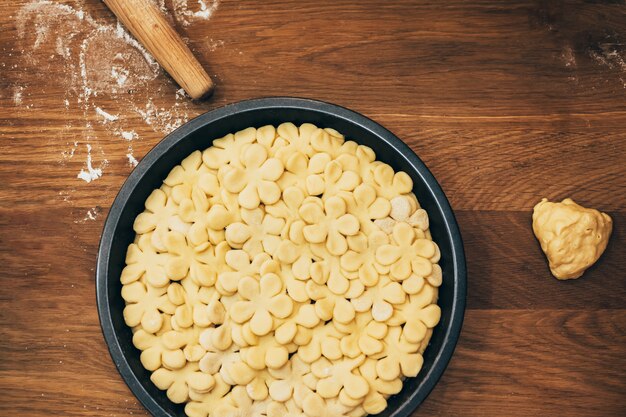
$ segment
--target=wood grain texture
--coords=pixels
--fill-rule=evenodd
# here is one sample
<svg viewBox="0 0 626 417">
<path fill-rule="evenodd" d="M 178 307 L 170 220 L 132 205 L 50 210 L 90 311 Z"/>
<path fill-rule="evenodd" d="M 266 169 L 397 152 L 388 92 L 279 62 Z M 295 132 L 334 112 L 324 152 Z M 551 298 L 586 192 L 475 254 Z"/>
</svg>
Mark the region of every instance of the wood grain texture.
<svg viewBox="0 0 626 417">
<path fill-rule="evenodd" d="M 170 19 L 218 85 L 210 102 L 191 102 L 176 96 L 177 86 L 161 71 L 154 72 L 139 52 L 116 34 L 115 17 L 97 0 L 65 1 L 71 10 L 83 10 L 83 20 L 69 10 L 25 0 L 6 0 L 0 18 L 0 236 L 0 415 L 118 416 L 146 414 L 116 372 L 101 335 L 95 306 L 94 267 L 100 232 L 113 197 L 132 168 L 128 165 L 129 144 L 137 160 L 151 149 L 178 118 L 187 119 L 224 104 L 252 97 L 279 95 L 311 97 L 347 106 L 377 120 L 409 144 L 433 171 L 451 201 L 463 233 L 469 268 L 468 309 L 461 339 L 447 372 L 414 416 L 623 416 L 626 412 L 626 228 L 626 7 L 623 1 L 433 2 L 408 0 L 258 1 L 222 1 L 209 21 L 176 14 L 171 0 L 165 1 Z M 613 215 L 614 234 L 603 258 L 578 281 L 559 282 L 552 278 L 530 227 L 531 209 L 541 198 L 560 199 L 568 196 Z M 85 167 L 89 143 L 94 166 L 103 167 L 103 176 L 88 184 L 75 177 Z M 117 51 L 133 71 L 124 85 L 110 75 Z M 108 122 L 95 111 L 96 106 L 119 118 Z M 136 132 L 131 143 L 121 138 L 121 131 Z M 85 101 L 85 86 L 96 92 Z"/>
</svg>

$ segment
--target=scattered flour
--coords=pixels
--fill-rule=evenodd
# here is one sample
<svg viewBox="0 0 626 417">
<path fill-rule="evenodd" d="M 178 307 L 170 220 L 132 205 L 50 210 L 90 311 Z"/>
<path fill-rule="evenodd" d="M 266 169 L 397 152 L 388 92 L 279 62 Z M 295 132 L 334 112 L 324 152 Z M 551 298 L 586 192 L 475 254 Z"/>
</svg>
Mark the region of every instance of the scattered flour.
<svg viewBox="0 0 626 417">
<path fill-rule="evenodd" d="M 571 47 L 570 46 L 566 46 L 563 50 L 560 57 L 563 62 L 565 66 L 573 69 L 577 67 L 576 59 L 573 51 Z"/>
<path fill-rule="evenodd" d="M 599 43 L 598 48 L 589 50 L 588 52 L 590 57 L 598 64 L 606 67 L 614 71 L 620 72 L 618 78 L 623 88 L 626 89 L 626 81 L 622 75 L 622 74 L 626 74 L 626 61 L 621 43 L 616 41 L 614 42 Z"/>
<path fill-rule="evenodd" d="M 215 40 L 212 38 L 210 38 L 207 43 L 208 49 L 208 50 L 212 52 L 223 46 L 224 46 L 225 42 L 222 40 Z"/>
<path fill-rule="evenodd" d="M 62 198 L 64 202 L 70 202 L 70 192 L 65 190 L 63 190 L 58 193 L 58 195 Z"/>
<path fill-rule="evenodd" d="M 86 220 L 95 220 L 97 217 L 99 213 L 98 212 L 95 208 L 91 208 L 87 213 L 85 218 L 83 219 Z"/>
<path fill-rule="evenodd" d="M 611 49 L 607 46 L 605 50 L 603 47 L 604 53 L 604 54 L 609 61 L 613 63 L 616 67 L 625 72 L 626 72 L 626 62 L 622 56 L 616 49 L 610 50 Z"/>
<path fill-rule="evenodd" d="M 36 38 L 33 46 L 36 50 L 40 45 L 46 38 L 48 33 L 47 32 L 44 27 L 40 26 L 35 28 Z"/>
<path fill-rule="evenodd" d="M 128 70 L 122 67 L 118 67 L 114 66 L 111 69 L 111 74 L 118 86 L 122 87 L 125 83 L 128 78 L 129 74 Z"/>
<path fill-rule="evenodd" d="M 126 155 L 128 162 L 131 167 L 134 167 L 138 165 L 138 161 L 137 160 L 134 156 L 134 153 L 133 148 L 131 143 L 129 143 L 128 147 L 128 151 Z"/>
<path fill-rule="evenodd" d="M 598 63 L 602 65 L 608 66 L 609 68 L 613 68 L 613 64 L 602 54 L 598 53 L 597 51 L 591 50 L 588 55 Z"/>
<path fill-rule="evenodd" d="M 219 0 L 206 1 L 204 0 L 196 0 L 197 5 L 191 6 L 188 4 L 188 0 L 172 0 L 172 4 L 174 13 L 174 17 L 178 22 L 184 26 L 189 26 L 194 20 L 209 20 L 219 7 Z"/>
<path fill-rule="evenodd" d="M 121 131 L 120 136 L 121 134 L 122 138 L 128 141 L 132 141 L 133 139 L 137 138 L 138 134 L 134 131 Z"/>
<path fill-rule="evenodd" d="M 163 107 L 159 107 L 154 104 L 153 98 L 149 98 L 147 102 L 143 108 L 138 107 L 134 107 L 134 111 L 141 116 L 143 120 L 147 125 L 151 126 L 156 130 L 168 134 L 189 120 L 188 114 L 175 111 L 179 106 L 180 102 L 177 101 L 174 105 L 172 109 L 168 110 Z"/>
<path fill-rule="evenodd" d="M 33 0 L 23 6 L 15 16 L 17 35 L 15 47 L 22 57 L 18 70 L 9 82 L 14 105 L 29 108 L 30 80 L 21 74 L 40 74 L 53 91 L 60 91 L 60 110 L 73 115 L 68 119 L 59 162 L 64 164 L 86 149 L 86 159 L 76 178 L 89 183 L 99 179 L 108 163 L 106 154 L 113 152 L 134 168 L 139 162 L 134 154 L 132 143 L 140 138 L 141 126 L 129 126 L 131 119 L 160 134 L 169 133 L 202 111 L 202 107 L 190 101 L 184 90 L 176 86 L 160 67 L 154 58 L 115 20 L 88 13 L 89 5 L 80 0 L 63 3 L 47 0 Z M 185 27 L 197 22 L 210 19 L 219 6 L 219 0 L 154 0 L 171 22 L 177 22 Z M 112 136 L 128 145 L 126 154 L 120 152 L 119 144 L 111 152 Z M 100 212 L 100 208 L 91 208 L 81 222 L 95 220 Z M 223 41 L 210 39 L 208 49 L 212 51 L 224 45 Z M 68 203 L 76 189 L 72 188 L 59 194 Z M 92 159 L 92 153 L 101 157 L 99 164 Z M 140 116 L 127 119 L 122 115 Z M 82 118 L 83 125 L 76 124 Z"/>
<path fill-rule="evenodd" d="M 134 167 L 138 165 L 138 161 L 137 160 L 134 156 L 132 152 L 132 148 L 131 151 L 125 155 L 127 156 L 130 167 L 131 166 Z"/>
<path fill-rule="evenodd" d="M 97 114 L 103 117 L 105 123 L 119 120 L 119 115 L 113 115 L 105 111 L 99 107 L 96 107 L 95 110 Z"/>
<path fill-rule="evenodd" d="M 102 176 L 102 168 L 93 168 L 92 163 L 92 158 L 91 153 L 92 147 L 90 144 L 86 144 L 87 150 L 86 170 L 82 168 L 77 177 L 83 180 L 88 183 L 97 179 Z"/>
<path fill-rule="evenodd" d="M 68 58 L 70 58 L 71 54 L 71 50 L 69 46 L 65 45 L 65 40 L 61 37 L 57 37 L 55 44 L 55 51 L 58 55 L 63 57 L 67 59 Z"/>
<path fill-rule="evenodd" d="M 72 147 L 68 150 L 66 150 L 62 151 L 62 156 L 64 160 L 70 159 L 73 157 L 78 146 L 78 141 L 74 141 Z"/>
<path fill-rule="evenodd" d="M 606 66 L 611 69 L 616 68 L 622 72 L 626 72 L 626 61 L 622 55 L 622 50 L 620 47 L 624 44 L 617 42 L 606 42 L 604 43 L 598 43 L 598 48 L 589 50 L 589 56 L 599 64 Z"/>
<path fill-rule="evenodd" d="M 193 16 L 199 18 L 206 20 L 210 18 L 217 9 L 219 5 L 219 0 L 214 0 L 208 7 L 203 0 L 198 0 L 198 4 L 200 5 L 200 10 L 193 13 Z"/>
<path fill-rule="evenodd" d="M 140 52 L 144 57 L 146 61 L 151 66 L 153 70 L 158 72 L 160 69 L 159 65 L 149 52 L 137 41 L 126 31 L 119 21 L 116 22 L 115 34 L 117 38 L 122 40 Z M 105 32 L 109 30 L 109 27 L 105 26 L 100 26 L 99 29 L 100 31 Z"/>
<path fill-rule="evenodd" d="M 22 96 L 24 88 L 25 87 L 20 86 L 16 86 L 14 89 L 13 98 L 14 103 L 17 107 L 18 106 L 22 104 Z"/>
<path fill-rule="evenodd" d="M 101 213 L 102 212 L 102 208 L 98 206 L 89 209 L 81 220 L 74 220 L 74 223 L 85 223 L 89 221 L 93 221 L 97 219 Z M 73 284 L 72 287 L 74 287 Z"/>
</svg>

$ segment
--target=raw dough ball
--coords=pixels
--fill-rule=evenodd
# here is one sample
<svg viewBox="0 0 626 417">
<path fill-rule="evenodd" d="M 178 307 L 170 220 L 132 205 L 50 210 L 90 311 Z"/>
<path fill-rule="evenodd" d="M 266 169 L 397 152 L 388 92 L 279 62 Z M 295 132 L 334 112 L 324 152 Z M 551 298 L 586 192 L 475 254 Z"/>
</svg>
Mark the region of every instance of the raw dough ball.
<svg viewBox="0 0 626 417">
<path fill-rule="evenodd" d="M 579 278 L 585 270 L 595 263 L 605 250 L 612 231 L 612 220 L 608 215 L 597 210 L 583 207 L 568 198 L 559 203 L 553 203 L 544 199 L 534 207 L 533 218 L 533 231 L 548 259 L 552 274 L 558 279 L 562 280 Z"/>
</svg>

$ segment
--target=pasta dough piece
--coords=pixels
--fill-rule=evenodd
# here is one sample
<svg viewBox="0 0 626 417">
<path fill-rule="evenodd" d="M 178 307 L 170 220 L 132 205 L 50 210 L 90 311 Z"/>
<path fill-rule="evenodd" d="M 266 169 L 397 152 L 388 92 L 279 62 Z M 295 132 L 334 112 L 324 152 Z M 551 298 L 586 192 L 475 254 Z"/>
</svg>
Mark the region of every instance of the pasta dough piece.
<svg viewBox="0 0 626 417">
<path fill-rule="evenodd" d="M 189 362 L 198 362 L 205 353 L 204 349 L 199 345 L 199 335 L 200 331 L 198 327 L 190 327 L 192 328 L 177 329 L 173 329 L 166 332 L 161 335 L 163 343 L 168 349 L 182 349 L 185 357 Z"/>
<path fill-rule="evenodd" d="M 225 238 L 229 245 L 233 248 L 241 248 L 252 257 L 262 252 L 273 255 L 281 241 L 279 236 L 285 224 L 284 220 L 265 213 L 260 207 L 252 210 L 242 209 L 241 214 L 243 222 L 236 222 L 232 223 L 226 227 Z"/>
<path fill-rule="evenodd" d="M 223 401 L 215 408 L 214 412 L 216 417 L 238 417 L 242 416 L 259 417 L 265 415 L 269 401 L 253 401 L 248 395 L 245 388 L 240 386 L 235 386 L 227 396 L 231 401 Z"/>
<path fill-rule="evenodd" d="M 347 324 L 336 323 L 335 326 L 342 331 L 345 335 L 341 338 L 340 345 L 342 353 L 347 357 L 354 358 L 362 354 L 364 354 L 369 357 L 381 352 L 384 347 L 381 340 L 386 334 L 387 330 L 386 324 L 380 323 L 374 321 L 370 312 L 357 314 L 355 320 Z"/>
<path fill-rule="evenodd" d="M 412 227 L 405 223 L 397 223 L 394 227 L 392 232 L 393 244 L 381 246 L 376 250 L 376 258 L 378 262 L 384 265 L 390 265 L 390 274 L 392 278 L 400 281 L 406 279 L 413 273 L 420 276 L 431 271 L 426 271 L 422 268 L 428 269 L 428 266 L 423 266 L 424 263 L 430 265 L 428 259 L 435 255 L 435 246 L 432 241 L 424 238 L 419 238 Z"/>
<path fill-rule="evenodd" d="M 349 250 L 345 254 L 341 256 L 341 267 L 347 271 L 358 271 L 359 280 L 366 286 L 374 286 L 378 281 L 380 273 L 384 274 L 389 272 L 389 268 L 382 265 L 376 261 L 376 252 L 378 248 L 389 243 L 389 237 L 383 232 L 375 230 L 368 235 L 361 233 L 347 238 Z"/>
<path fill-rule="evenodd" d="M 198 184 L 203 175 L 211 171 L 202 162 L 202 155 L 200 151 L 195 151 L 182 161 L 181 164 L 173 168 L 164 181 L 165 184 L 171 187 L 171 196 L 176 204 L 180 204 L 183 199 L 190 197 L 192 188 Z"/>
<path fill-rule="evenodd" d="M 303 410 L 307 417 L 350 417 L 349 413 L 353 408 L 340 403 L 339 401 L 332 401 L 326 400 L 317 393 L 311 393 L 303 400 Z"/>
<path fill-rule="evenodd" d="M 346 358 L 332 362 L 325 358 L 320 358 L 311 365 L 311 370 L 316 377 L 320 378 L 316 388 L 318 394 L 324 398 L 332 398 L 337 397 L 342 389 L 352 398 L 363 398 L 369 391 L 369 385 L 365 379 L 361 376 L 352 372 L 364 362 L 366 356 L 362 355 L 352 359 Z"/>
<path fill-rule="evenodd" d="M 286 345 L 280 345 L 272 335 L 266 335 L 258 340 L 258 342 L 253 346 L 242 349 L 242 359 L 252 368 L 258 370 L 262 370 L 266 368 L 281 368 L 289 359 L 289 351 Z"/>
<path fill-rule="evenodd" d="M 331 322 L 326 324 L 321 323 L 311 330 L 311 337 L 309 342 L 305 345 L 300 347 L 298 351 L 301 359 L 307 363 L 311 363 L 323 356 L 329 359 L 337 360 L 341 358 L 342 354 L 340 344 L 340 339 L 345 335 Z"/>
<path fill-rule="evenodd" d="M 273 317 L 284 318 L 290 315 L 293 308 L 292 299 L 285 294 L 281 293 L 282 289 L 282 283 L 279 277 L 275 274 L 266 274 L 261 278 L 260 284 L 254 279 L 249 277 L 245 277 L 238 283 L 238 292 L 246 299 L 233 304 L 231 311 L 231 316 L 237 323 L 242 323 L 250 321 L 251 330 L 258 336 L 263 336 L 269 333 L 274 327 Z"/>
<path fill-rule="evenodd" d="M 399 327 L 391 327 L 383 340 L 384 348 L 381 354 L 384 357 L 379 360 L 376 365 L 377 375 L 382 379 L 387 381 L 394 380 L 402 376 L 409 377 L 416 376 L 421 368 L 423 361 L 423 357 L 418 352 L 419 346 L 411 343 L 401 338 L 402 329 Z"/>
<path fill-rule="evenodd" d="M 155 288 L 149 285 L 145 286 L 142 282 L 136 281 L 122 287 L 122 298 L 127 302 L 123 312 L 124 320 L 129 327 L 134 327 L 140 324 L 148 333 L 156 333 L 163 325 L 163 317 L 161 313 L 174 314 L 176 307 L 169 300 L 167 296 L 167 288 Z"/>
<path fill-rule="evenodd" d="M 315 301 L 314 308 L 319 319 L 327 321 L 333 319 L 342 323 L 349 323 L 355 316 L 355 312 L 354 307 L 347 299 L 340 295 L 335 294 L 325 285 L 319 285 L 311 280 L 306 283 L 306 291 L 310 298 Z"/>
<path fill-rule="evenodd" d="M 311 365 L 303 361 L 295 354 L 283 367 L 276 369 L 270 369 L 269 372 L 275 379 L 269 386 L 269 393 L 271 398 L 276 401 L 285 402 L 292 398 L 294 392 L 301 388 L 301 384 L 315 387 L 317 383 L 317 379 L 311 373 Z"/>
<path fill-rule="evenodd" d="M 243 148 L 255 140 L 257 132 L 255 128 L 249 128 L 239 131 L 234 134 L 229 134 L 221 138 L 214 140 L 211 147 L 205 150 L 202 154 L 203 163 L 210 168 L 217 169 L 227 164 L 239 167 L 242 167 L 240 160 Z"/>
<path fill-rule="evenodd" d="M 406 294 L 403 289 L 401 284 L 397 282 L 393 282 L 387 277 L 382 277 L 375 286 L 367 288 L 363 294 L 352 300 L 352 304 L 357 312 L 362 312 L 371 311 L 373 319 L 379 322 L 386 322 L 392 316 L 394 309 L 394 305 L 404 304 L 406 298 Z"/>
<path fill-rule="evenodd" d="M 301 408 L 294 402 L 294 401 L 290 400 L 284 403 L 276 402 L 274 401 L 268 404 L 267 409 L 267 417 L 306 417 Z"/>
<path fill-rule="evenodd" d="M 191 192 L 191 197 L 182 200 L 178 209 L 179 216 L 182 221 L 189 224 L 187 231 L 186 236 L 190 243 L 195 246 L 199 246 L 204 244 L 208 241 L 216 245 L 224 240 L 224 235 L 223 230 L 219 230 L 213 229 L 209 223 L 208 211 L 210 206 L 209 199 L 205 191 L 194 185 Z M 213 176 L 216 184 L 218 180 Z"/>
<path fill-rule="evenodd" d="M 562 280 L 579 278 L 585 271 L 598 260 L 606 248 L 612 231 L 612 219 L 608 215 L 597 210 L 583 207 L 568 198 L 559 203 L 553 203 L 544 199 L 535 206 L 533 214 L 533 230 L 548 260 L 552 274 L 558 279 Z"/>
<path fill-rule="evenodd" d="M 366 183 L 363 183 L 356 187 L 353 193 L 345 192 L 337 193 L 346 201 L 348 212 L 356 216 L 360 223 L 361 230 L 368 235 L 379 228 L 376 225 L 378 221 L 385 218 L 389 213 L 391 209 L 391 204 L 387 199 L 378 196 L 374 187 Z"/>
<path fill-rule="evenodd" d="M 272 260 L 268 254 L 264 253 L 257 254 L 256 256 L 252 257 L 246 252 L 242 250 L 229 250 L 225 256 L 225 262 L 229 268 L 219 274 L 216 287 L 219 292 L 224 295 L 232 295 L 237 291 L 238 283 L 243 277 L 250 276 L 256 276 L 260 274 L 264 265 Z"/>
<path fill-rule="evenodd" d="M 185 405 L 185 413 L 190 417 L 209 417 L 212 413 L 216 406 L 222 404 L 223 398 L 227 395 L 231 388 L 231 386 L 223 381 L 220 375 L 216 375 L 215 378 L 215 386 L 210 392 L 202 394 L 196 393 L 194 391 L 190 391 L 190 395 L 191 401 Z"/>
<path fill-rule="evenodd" d="M 167 391 L 167 395 L 170 400 L 175 403 L 182 403 L 188 401 L 190 390 L 200 394 L 209 392 L 215 384 L 215 379 L 210 375 L 200 372 L 197 363 L 188 363 L 185 367 L 178 370 L 169 370 L 164 368 L 160 368 L 153 373 L 150 379 L 159 389 Z"/>
<path fill-rule="evenodd" d="M 305 239 L 311 243 L 326 243 L 326 247 L 331 254 L 337 256 L 344 254 L 348 248 L 346 236 L 351 236 L 357 234 L 360 228 L 358 220 L 354 215 L 347 213 L 347 209 L 345 201 L 338 197 L 334 196 L 328 198 L 323 204 L 322 209 L 322 203 L 313 201 L 302 205 L 299 211 L 301 217 L 308 225 L 304 227 L 303 231 Z"/>
<path fill-rule="evenodd" d="M 163 235 L 168 232 L 173 219 L 176 214 L 177 205 L 165 192 L 160 189 L 155 189 L 150 195 L 145 203 L 146 210 L 138 215 L 135 219 L 133 226 L 134 231 L 139 234 L 144 234 L 150 232 L 154 232 L 151 236 L 151 242 L 154 247 L 159 250 L 165 251 L 167 249 L 163 246 L 162 239 Z"/>
<path fill-rule="evenodd" d="M 206 327 L 212 324 L 222 324 L 224 317 L 224 308 L 219 299 L 219 295 L 215 288 L 201 287 L 194 283 L 190 277 L 184 279 L 179 283 L 172 283 L 168 288 L 168 297 L 177 307 L 172 319 L 172 326 L 180 328 L 186 328 L 195 324 L 201 327 Z M 212 309 L 208 308 L 211 303 Z"/>
<path fill-rule="evenodd" d="M 126 260 L 127 265 L 122 271 L 120 280 L 123 285 L 129 284 L 138 280 L 144 275 L 146 280 L 151 286 L 159 288 L 167 285 L 170 281 L 165 271 L 164 264 L 166 260 L 165 256 L 158 253 L 151 243 L 151 234 L 144 234 L 139 237 L 137 243 L 130 244 L 127 251 Z"/>
<path fill-rule="evenodd" d="M 176 281 L 184 278 L 189 274 L 190 278 L 197 284 L 209 287 L 214 285 L 217 275 L 217 271 L 223 263 L 223 260 L 217 257 L 214 249 L 208 241 L 204 246 L 196 247 L 190 242 L 184 234 L 176 231 L 171 231 L 164 236 L 164 243 L 166 248 L 170 255 L 165 265 L 165 269 L 169 278 Z M 223 253 L 217 253 L 218 257 L 224 255 Z"/>
<path fill-rule="evenodd" d="M 280 189 L 276 183 L 282 174 L 284 169 L 282 162 L 278 159 L 272 158 L 268 158 L 267 150 L 262 146 L 258 144 L 249 144 L 244 150 L 241 159 L 244 168 L 225 166 L 223 167 L 229 167 L 224 176 L 223 185 L 230 192 L 239 193 L 238 202 L 243 208 L 250 209 L 256 209 L 261 203 L 268 204 L 272 204 L 278 201 L 280 197 Z"/>
<path fill-rule="evenodd" d="M 162 366 L 168 369 L 181 369 L 187 362 L 184 354 L 181 349 L 169 349 L 165 346 L 161 337 L 149 333 L 142 329 L 138 329 L 133 335 L 133 345 L 142 351 L 140 358 L 142 364 L 148 371 L 154 371 L 158 369 Z"/>
<path fill-rule="evenodd" d="M 420 208 L 416 200 L 408 195 L 402 195 L 392 199 L 390 203 L 391 209 L 388 217 L 381 219 L 375 221 L 375 224 L 388 234 L 391 234 L 396 223 L 401 222 L 406 223 L 425 232 L 429 229 L 429 221 L 427 212 Z"/>
<path fill-rule="evenodd" d="M 226 325 L 219 328 L 209 328 L 203 331 L 199 337 L 199 342 L 206 352 L 199 362 L 200 371 L 213 375 L 218 374 L 223 367 L 227 367 L 229 364 L 241 362 L 240 349 L 238 345 L 232 343 L 232 339 L 229 333 L 222 332 Z"/>
<path fill-rule="evenodd" d="M 277 142 L 282 139 L 283 143 L 276 143 L 276 157 L 284 161 L 296 152 L 301 152 L 308 156 L 312 156 L 314 151 L 310 143 L 311 134 L 317 129 L 314 125 L 306 123 L 301 125 L 298 129 L 293 123 L 283 123 L 278 126 L 277 131 L 278 137 Z"/>
<path fill-rule="evenodd" d="M 426 284 L 421 291 L 414 295 L 409 295 L 408 302 L 398 307 L 400 317 L 402 317 L 403 327 L 403 336 L 408 342 L 415 343 L 420 343 L 426 338 L 427 330 L 435 327 L 439 322 L 441 315 L 441 311 L 438 305 L 436 305 L 437 293 L 436 289 Z"/>
</svg>

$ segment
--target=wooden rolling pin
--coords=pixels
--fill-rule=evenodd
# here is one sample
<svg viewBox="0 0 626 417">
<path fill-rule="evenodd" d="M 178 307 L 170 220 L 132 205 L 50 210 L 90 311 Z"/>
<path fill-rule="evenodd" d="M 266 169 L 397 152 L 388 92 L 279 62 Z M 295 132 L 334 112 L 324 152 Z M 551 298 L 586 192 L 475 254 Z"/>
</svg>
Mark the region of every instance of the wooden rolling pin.
<svg viewBox="0 0 626 417">
<path fill-rule="evenodd" d="M 214 85 L 210 77 L 178 34 L 167 21 L 153 0 L 102 0 L 109 7 L 123 24 L 156 59 L 160 64 L 193 99 L 201 99 L 209 96 L 213 91 Z"/>
</svg>

